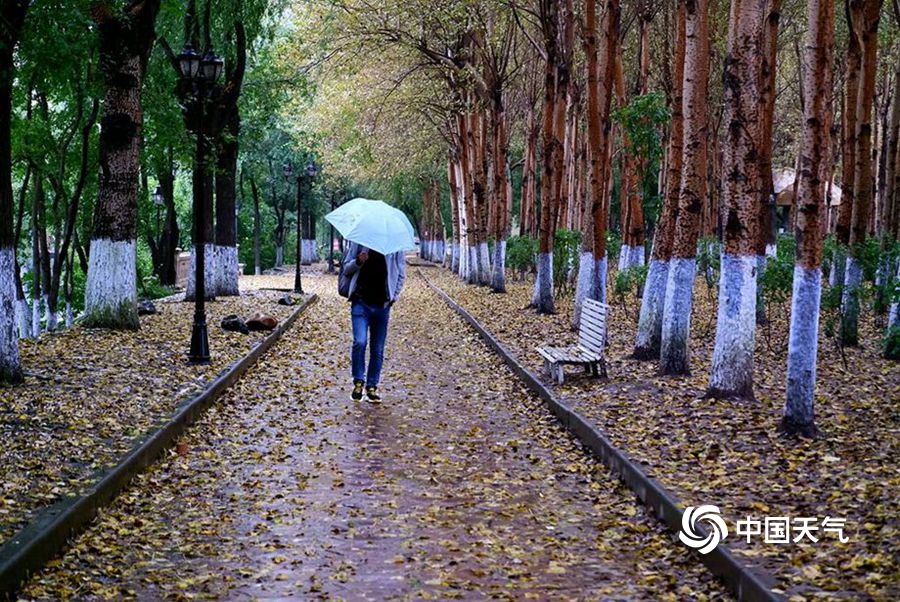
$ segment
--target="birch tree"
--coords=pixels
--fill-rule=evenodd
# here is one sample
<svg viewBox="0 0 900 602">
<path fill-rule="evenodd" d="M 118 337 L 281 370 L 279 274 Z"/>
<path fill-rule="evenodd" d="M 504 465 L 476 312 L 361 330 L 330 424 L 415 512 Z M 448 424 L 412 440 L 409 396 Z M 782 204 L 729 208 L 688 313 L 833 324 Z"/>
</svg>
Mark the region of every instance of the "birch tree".
<svg viewBox="0 0 900 602">
<path fill-rule="evenodd" d="M 798 179 L 797 215 L 795 233 L 797 242 L 788 351 L 786 398 L 780 430 L 790 435 L 815 436 L 817 431 L 814 420 L 814 400 L 821 287 L 821 267 L 822 241 L 820 233 L 820 220 L 827 207 L 827 180 L 822 180 L 823 164 L 827 162 L 829 151 L 827 124 L 829 120 L 827 95 L 831 87 L 831 70 L 834 34 L 834 3 L 830 0 L 810 0 L 807 5 L 808 27 L 805 48 L 805 68 L 802 82 L 806 101 L 804 109 Z"/>
</svg>

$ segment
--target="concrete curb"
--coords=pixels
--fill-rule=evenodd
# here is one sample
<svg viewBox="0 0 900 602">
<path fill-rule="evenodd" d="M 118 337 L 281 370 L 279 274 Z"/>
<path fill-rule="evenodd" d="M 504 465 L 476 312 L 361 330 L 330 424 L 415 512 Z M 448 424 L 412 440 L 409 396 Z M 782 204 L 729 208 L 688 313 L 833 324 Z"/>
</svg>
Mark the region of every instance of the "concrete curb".
<svg viewBox="0 0 900 602">
<path fill-rule="evenodd" d="M 103 473 L 89 490 L 80 496 L 66 498 L 44 509 L 25 527 L 0 547 L 0 599 L 14 599 L 19 588 L 30 575 L 39 570 L 65 547 L 69 539 L 84 530 L 100 509 L 110 503 L 132 478 L 148 466 L 166 449 L 226 390 L 248 370 L 293 324 L 304 311 L 319 299 L 313 294 L 258 345 L 215 380 L 199 395 L 182 404 L 170 420 L 138 443 L 116 466 Z"/>
<path fill-rule="evenodd" d="M 626 454 L 618 449 L 596 428 L 586 419 L 563 403 L 527 369 L 516 361 L 511 353 L 468 312 L 419 272 L 423 279 L 447 304 L 467 321 L 530 389 L 541 398 L 563 426 L 577 437 L 638 496 L 645 506 L 673 532 L 680 532 L 682 526 L 683 504 L 657 480 L 647 476 Z M 774 577 L 746 565 L 727 549 L 724 544 L 720 544 L 707 554 L 698 554 L 699 560 L 716 575 L 724 581 L 728 588 L 739 600 L 752 602 L 763 601 L 779 601 L 785 599 L 769 589 L 777 582 Z M 705 526 L 698 524 L 694 528 L 706 534 Z"/>
</svg>

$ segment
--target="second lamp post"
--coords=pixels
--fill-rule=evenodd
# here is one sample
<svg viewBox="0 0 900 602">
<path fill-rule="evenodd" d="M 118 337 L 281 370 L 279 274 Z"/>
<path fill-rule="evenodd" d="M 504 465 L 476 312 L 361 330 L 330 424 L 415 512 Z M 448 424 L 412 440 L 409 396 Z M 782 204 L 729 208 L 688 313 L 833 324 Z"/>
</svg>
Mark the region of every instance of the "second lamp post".
<svg viewBox="0 0 900 602">
<path fill-rule="evenodd" d="M 316 176 L 319 168 L 311 158 L 304 171 L 297 175 L 297 243 L 294 287 L 293 292 L 299 294 L 303 294 L 301 278 L 302 247 L 303 239 L 302 197 L 303 181 L 306 177 L 311 182 Z M 289 162 L 283 165 L 283 173 L 288 182 L 293 174 L 293 167 Z"/>
</svg>

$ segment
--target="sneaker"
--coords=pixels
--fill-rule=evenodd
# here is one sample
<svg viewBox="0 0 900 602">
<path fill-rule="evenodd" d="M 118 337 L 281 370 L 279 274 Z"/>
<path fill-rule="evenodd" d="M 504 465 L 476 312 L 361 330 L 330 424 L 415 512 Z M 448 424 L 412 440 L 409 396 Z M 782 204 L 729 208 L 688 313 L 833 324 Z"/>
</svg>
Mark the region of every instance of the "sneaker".
<svg viewBox="0 0 900 602">
<path fill-rule="evenodd" d="M 373 403 L 380 403 L 382 398 L 378 393 L 376 386 L 367 386 L 366 389 L 366 394 L 369 401 Z"/>
<path fill-rule="evenodd" d="M 362 381 L 354 381 L 353 389 L 351 394 L 351 398 L 355 401 L 359 401 L 362 399 L 364 382 Z"/>
</svg>

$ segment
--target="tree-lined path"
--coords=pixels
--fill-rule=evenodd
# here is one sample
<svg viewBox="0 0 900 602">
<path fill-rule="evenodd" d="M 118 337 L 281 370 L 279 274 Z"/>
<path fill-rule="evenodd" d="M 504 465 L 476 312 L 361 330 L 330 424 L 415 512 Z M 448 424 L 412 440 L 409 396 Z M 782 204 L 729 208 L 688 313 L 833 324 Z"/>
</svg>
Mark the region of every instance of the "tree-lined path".
<svg viewBox="0 0 900 602">
<path fill-rule="evenodd" d="M 469 328 L 411 273 L 401 301 L 395 308 L 388 339 L 383 406 L 349 400 L 349 313 L 331 278 L 306 278 L 304 286 L 321 297 L 273 349 L 189 431 L 183 445 L 138 479 L 66 553 L 28 583 L 25 597 L 173 598 L 212 595 L 233 599 L 291 597 L 306 599 L 500 598 L 505 599 L 717 599 L 725 595 L 710 573 L 638 506 L 633 495 L 578 447 Z"/>
</svg>

